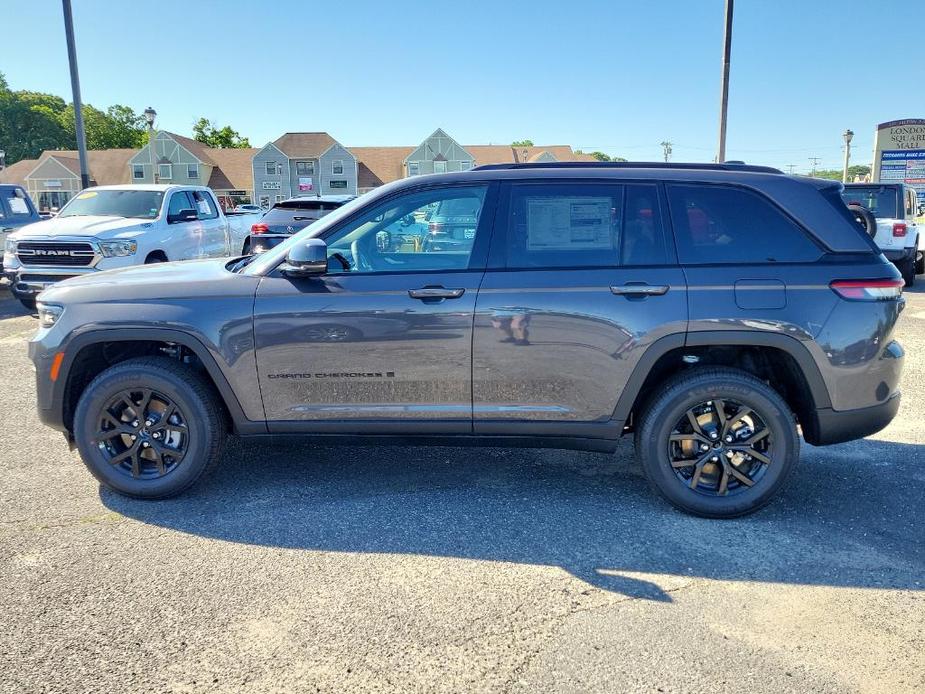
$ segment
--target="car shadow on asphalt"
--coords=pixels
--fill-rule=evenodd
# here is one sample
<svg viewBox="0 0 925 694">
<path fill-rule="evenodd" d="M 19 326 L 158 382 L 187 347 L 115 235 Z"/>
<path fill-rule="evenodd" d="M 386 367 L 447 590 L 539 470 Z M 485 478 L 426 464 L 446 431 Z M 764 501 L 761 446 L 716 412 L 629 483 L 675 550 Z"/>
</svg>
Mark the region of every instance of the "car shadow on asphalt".
<svg viewBox="0 0 925 694">
<path fill-rule="evenodd" d="M 223 541 L 286 548 L 355 553 L 417 554 L 560 567 L 594 586 L 638 598 L 671 602 L 670 591 L 685 578 L 918 590 L 925 588 L 925 555 L 920 524 L 925 492 L 925 446 L 869 440 L 825 448 L 804 447 L 803 458 L 782 495 L 771 506 L 748 518 L 720 521 L 697 518 L 675 511 L 651 493 L 631 458 L 631 446 L 622 443 L 616 456 L 547 450 L 318 446 L 289 441 L 230 441 L 218 470 L 180 498 L 155 502 L 131 500 L 101 488 L 100 496 L 107 508 L 142 522 Z"/>
</svg>

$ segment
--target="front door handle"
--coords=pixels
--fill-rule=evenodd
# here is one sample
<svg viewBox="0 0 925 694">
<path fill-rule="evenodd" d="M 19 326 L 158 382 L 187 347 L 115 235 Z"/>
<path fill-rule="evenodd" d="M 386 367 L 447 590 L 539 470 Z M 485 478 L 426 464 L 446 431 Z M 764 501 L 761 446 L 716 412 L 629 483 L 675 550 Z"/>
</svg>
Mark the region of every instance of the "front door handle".
<svg viewBox="0 0 925 694">
<path fill-rule="evenodd" d="M 436 300 L 460 298 L 465 292 L 465 288 L 447 288 L 440 286 L 429 286 L 421 288 L 408 290 L 408 293 L 411 298 L 425 300 Z"/>
<path fill-rule="evenodd" d="M 610 290 L 615 295 L 643 297 L 652 296 L 658 296 L 666 294 L 669 289 L 669 285 L 650 285 L 641 283 L 639 284 L 627 284 L 620 286 L 611 286 Z"/>
</svg>

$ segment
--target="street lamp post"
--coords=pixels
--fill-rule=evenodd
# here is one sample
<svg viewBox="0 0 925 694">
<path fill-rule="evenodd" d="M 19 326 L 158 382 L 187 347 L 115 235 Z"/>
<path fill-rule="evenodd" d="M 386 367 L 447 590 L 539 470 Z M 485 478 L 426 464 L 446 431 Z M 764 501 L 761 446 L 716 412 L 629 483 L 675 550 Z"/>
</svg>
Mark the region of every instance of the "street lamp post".
<svg viewBox="0 0 925 694">
<path fill-rule="evenodd" d="M 733 23 L 734 0 L 725 0 L 723 60 L 721 86 L 721 99 L 719 132 L 717 156 L 717 163 L 725 163 L 726 155 L 726 139 L 730 66 L 731 56 L 731 46 Z"/>
<path fill-rule="evenodd" d="M 157 183 L 158 181 L 156 166 L 155 141 L 153 125 L 157 114 L 155 110 L 150 106 L 145 109 L 143 114 L 148 126 L 148 139 L 149 155 L 152 173 L 152 182 Z"/>
<path fill-rule="evenodd" d="M 73 25 L 73 18 L 71 4 L 71 0 L 62 0 L 66 40 L 75 115 L 75 126 L 81 182 L 81 189 L 89 187 L 90 180 L 86 147 L 86 141 L 82 110 L 82 106 Z"/>
<path fill-rule="evenodd" d="M 842 182 L 844 183 L 848 183 L 848 172 L 850 156 L 850 145 L 854 132 L 847 128 L 843 135 L 845 143 L 845 151 Z"/>
</svg>

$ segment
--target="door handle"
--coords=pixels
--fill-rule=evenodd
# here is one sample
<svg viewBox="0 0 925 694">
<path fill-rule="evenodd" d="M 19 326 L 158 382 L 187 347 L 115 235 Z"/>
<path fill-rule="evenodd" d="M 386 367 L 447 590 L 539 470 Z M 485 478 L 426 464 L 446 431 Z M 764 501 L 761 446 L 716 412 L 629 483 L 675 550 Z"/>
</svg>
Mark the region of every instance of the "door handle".
<svg viewBox="0 0 925 694">
<path fill-rule="evenodd" d="M 426 287 L 408 290 L 408 293 L 411 298 L 425 300 L 432 300 L 453 299 L 461 297 L 465 292 L 465 288 L 445 288 L 441 286 L 435 287 Z"/>
<path fill-rule="evenodd" d="M 650 285 L 642 283 L 640 284 L 628 284 L 621 286 L 611 286 L 610 289 L 614 295 L 646 297 L 649 296 L 658 296 L 666 294 L 669 289 L 669 285 Z"/>
</svg>

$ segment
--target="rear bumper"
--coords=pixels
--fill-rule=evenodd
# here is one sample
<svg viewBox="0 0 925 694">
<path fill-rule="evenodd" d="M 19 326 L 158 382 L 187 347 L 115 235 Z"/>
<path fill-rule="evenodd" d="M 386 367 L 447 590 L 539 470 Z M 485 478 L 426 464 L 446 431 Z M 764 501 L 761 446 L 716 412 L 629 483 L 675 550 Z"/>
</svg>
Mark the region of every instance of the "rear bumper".
<svg viewBox="0 0 925 694">
<path fill-rule="evenodd" d="M 897 250 L 884 250 L 883 253 L 886 258 L 893 263 L 905 261 L 916 258 L 917 250 L 916 246 L 910 246 L 903 249 Z"/>
<path fill-rule="evenodd" d="M 808 443 L 818 446 L 834 444 L 859 439 L 873 434 L 885 428 L 897 414 L 902 396 L 897 393 L 883 403 L 870 407 L 852 410 L 839 411 L 828 408 L 816 409 L 814 421 L 803 427 L 803 435 Z"/>
</svg>

